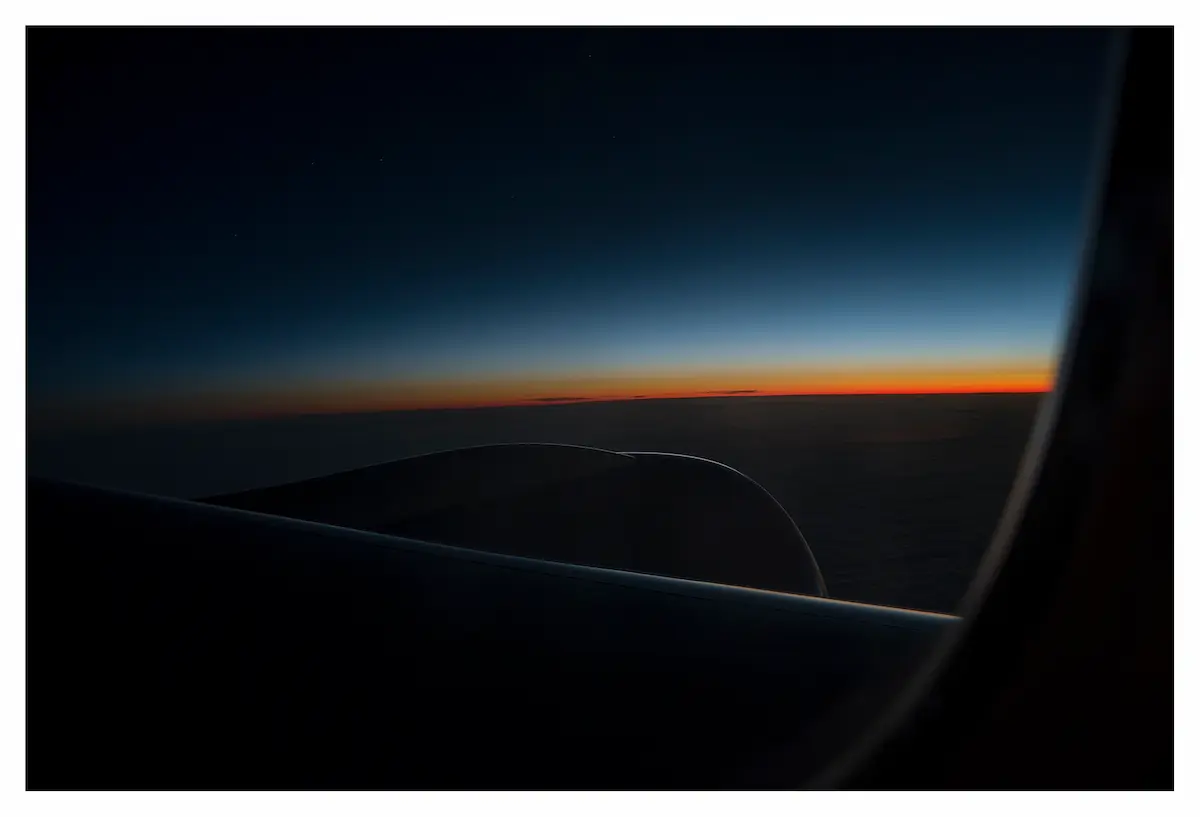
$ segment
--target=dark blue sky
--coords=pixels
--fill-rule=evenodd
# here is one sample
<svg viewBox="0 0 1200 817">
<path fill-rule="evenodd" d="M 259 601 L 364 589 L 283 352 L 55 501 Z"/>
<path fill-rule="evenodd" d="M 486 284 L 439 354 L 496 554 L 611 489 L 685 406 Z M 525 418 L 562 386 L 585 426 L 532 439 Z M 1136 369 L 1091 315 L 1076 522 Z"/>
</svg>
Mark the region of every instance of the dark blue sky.
<svg viewBox="0 0 1200 817">
<path fill-rule="evenodd" d="M 981 384 L 1000 366 L 1048 368 L 1062 323 L 1081 241 L 1110 38 L 1106 31 L 753 29 L 739 30 L 96 30 L 33 30 L 29 37 L 29 175 L 28 332 L 30 398 L 36 405 L 177 395 L 286 407 L 305 397 L 410 401 L 532 399 L 559 384 L 615 395 L 628 383 L 689 372 L 716 388 L 733 387 L 730 372 L 759 372 L 770 392 L 796 373 L 858 366 L 865 371 L 978 367 Z M 523 384 L 512 394 L 496 392 L 499 381 Z"/>
</svg>

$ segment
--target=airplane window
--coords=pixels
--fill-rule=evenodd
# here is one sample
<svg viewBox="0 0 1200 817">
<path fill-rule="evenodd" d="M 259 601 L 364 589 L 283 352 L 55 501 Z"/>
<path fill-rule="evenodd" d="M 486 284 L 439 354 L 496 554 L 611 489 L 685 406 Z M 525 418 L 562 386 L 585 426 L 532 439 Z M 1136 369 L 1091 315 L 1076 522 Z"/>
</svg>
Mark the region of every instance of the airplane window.
<svg viewBox="0 0 1200 817">
<path fill-rule="evenodd" d="M 1110 35 L 1102 29 L 41 30 L 29 34 L 28 420 L 29 473 L 117 489 L 194 499 L 482 550 L 928 610 L 954 610 L 990 540 L 1042 397 L 1051 386 L 1083 234 Z"/>
</svg>

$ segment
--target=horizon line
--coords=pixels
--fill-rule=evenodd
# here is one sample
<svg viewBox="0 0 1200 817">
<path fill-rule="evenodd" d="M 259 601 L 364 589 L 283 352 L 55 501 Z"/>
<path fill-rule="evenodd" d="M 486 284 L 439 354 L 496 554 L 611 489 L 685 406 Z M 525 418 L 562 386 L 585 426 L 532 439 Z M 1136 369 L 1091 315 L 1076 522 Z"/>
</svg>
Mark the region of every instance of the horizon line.
<svg viewBox="0 0 1200 817">
<path fill-rule="evenodd" d="M 734 390 L 684 394 L 636 395 L 625 397 L 564 397 L 560 398 L 532 397 L 519 400 L 472 404 L 453 404 L 356 410 L 352 409 L 315 411 L 281 414 L 261 414 L 256 416 L 266 419 L 271 416 L 333 416 L 345 414 L 371 414 L 430 411 L 464 411 L 494 408 L 527 408 L 632 402 L 641 403 L 668 400 L 706 400 L 800 397 L 820 397 L 945 396 L 1045 394 L 1052 390 L 1052 386 L 1032 387 L 948 389 L 938 390 L 863 390 L 779 392 L 752 390 Z"/>
<path fill-rule="evenodd" d="M 730 390 L 700 393 L 556 398 L 531 397 L 506 401 L 413 406 L 321 408 L 287 410 L 277 406 L 227 411 L 196 412 L 137 406 L 111 407 L 110 411 L 84 411 L 74 418 L 64 414 L 42 423 L 27 423 L 28 431 L 38 427 L 44 431 L 144 425 L 153 426 L 178 423 L 231 422 L 355 415 L 452 411 L 472 411 L 484 409 L 551 407 L 624 403 L 639 403 L 672 400 L 729 400 L 733 399 L 805 397 L 814 398 L 1021 395 L 1046 394 L 1052 390 L 1053 384 L 1036 386 L 978 387 L 949 389 L 863 389 L 781 392 L 770 391 Z"/>
</svg>

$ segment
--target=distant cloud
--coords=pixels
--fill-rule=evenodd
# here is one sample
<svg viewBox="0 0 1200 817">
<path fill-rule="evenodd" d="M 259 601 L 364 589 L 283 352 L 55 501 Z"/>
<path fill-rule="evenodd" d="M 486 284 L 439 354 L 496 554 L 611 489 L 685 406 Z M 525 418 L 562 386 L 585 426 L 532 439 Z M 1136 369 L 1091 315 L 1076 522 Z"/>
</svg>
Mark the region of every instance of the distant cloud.
<svg viewBox="0 0 1200 817">
<path fill-rule="evenodd" d="M 591 399 L 587 397 L 573 396 L 548 396 L 544 397 L 530 398 L 526 402 L 552 403 L 557 402 L 574 402 L 587 401 Z"/>
<path fill-rule="evenodd" d="M 638 394 L 640 395 L 634 395 L 629 399 L 648 399 L 648 395 Z"/>
<path fill-rule="evenodd" d="M 721 390 L 704 392 L 705 394 L 720 395 L 731 395 L 754 394 L 760 391 L 756 389 L 736 389 L 734 390 Z"/>
</svg>

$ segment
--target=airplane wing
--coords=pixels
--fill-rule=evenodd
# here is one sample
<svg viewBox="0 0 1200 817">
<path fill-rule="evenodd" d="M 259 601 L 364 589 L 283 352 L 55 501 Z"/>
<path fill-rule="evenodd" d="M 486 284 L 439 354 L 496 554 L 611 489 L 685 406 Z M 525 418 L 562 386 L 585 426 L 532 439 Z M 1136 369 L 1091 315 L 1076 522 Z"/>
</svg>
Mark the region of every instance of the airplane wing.
<svg viewBox="0 0 1200 817">
<path fill-rule="evenodd" d="M 787 512 L 765 489 L 733 468 L 703 458 L 654 452 L 615 452 L 579 446 L 544 444 L 510 444 L 472 447 L 423 455 L 344 473 L 208 499 L 213 504 L 513 555 L 819 596 L 827 595 L 821 573 L 805 539 Z"/>
<path fill-rule="evenodd" d="M 28 647 L 28 781 L 30 788 L 707 788 L 738 785 L 740 775 L 805 730 L 827 721 L 853 693 L 903 673 L 957 618 L 651 574 L 656 564 L 695 577 L 753 577 L 755 558 L 779 570 L 778 585 L 818 581 L 802 538 L 779 507 L 746 478 L 709 462 L 594 451 L 526 450 L 457 452 L 204 503 L 124 493 L 38 479 L 28 480 L 29 618 L 38 628 Z M 570 541 L 583 561 L 602 562 L 605 537 L 643 573 L 541 558 L 557 533 L 578 534 L 551 505 L 545 536 L 523 506 L 548 495 L 577 506 L 644 489 L 627 523 L 589 516 L 596 533 Z M 710 551 L 691 556 L 679 540 L 652 547 L 674 518 L 655 529 L 655 507 L 668 511 L 682 489 L 696 490 L 700 519 L 721 518 L 708 504 L 721 501 L 763 514 L 739 537 L 734 524 L 700 540 Z M 503 473 L 515 455 L 528 479 L 520 484 L 476 480 L 461 527 L 452 525 L 455 492 L 474 479 L 450 464 L 481 463 L 479 473 Z M 503 553 L 417 540 L 388 530 L 425 530 L 463 544 L 513 521 Z M 618 537 L 631 529 L 646 554 L 635 553 Z M 414 492 L 396 491 L 393 475 Z"/>
</svg>

